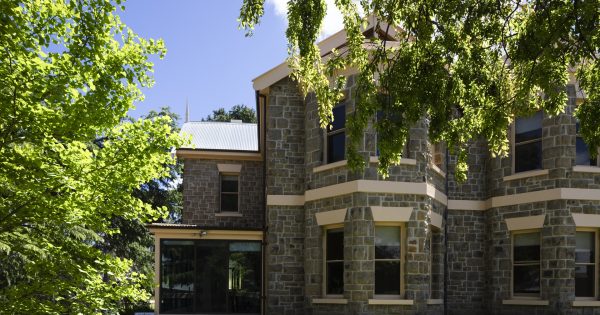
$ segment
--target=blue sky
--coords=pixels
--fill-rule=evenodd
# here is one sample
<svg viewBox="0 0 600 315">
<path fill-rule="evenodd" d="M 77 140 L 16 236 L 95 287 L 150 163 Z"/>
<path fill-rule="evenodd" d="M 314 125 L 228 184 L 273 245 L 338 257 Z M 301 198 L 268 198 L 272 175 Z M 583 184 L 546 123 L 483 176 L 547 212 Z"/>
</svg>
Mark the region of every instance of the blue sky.
<svg viewBox="0 0 600 315">
<path fill-rule="evenodd" d="M 265 14 L 253 37 L 245 37 L 245 32 L 238 29 L 237 19 L 242 1 L 180 0 L 175 1 L 153 0 L 128 0 L 125 4 L 125 12 L 118 12 L 123 22 L 141 36 L 147 38 L 162 38 L 165 42 L 167 53 L 164 59 L 153 58 L 155 65 L 154 71 L 155 85 L 150 89 L 144 89 L 145 100 L 136 104 L 137 109 L 130 112 L 133 117 L 138 117 L 163 106 L 168 106 L 181 117 L 180 125 L 184 119 L 186 98 L 190 101 L 190 120 L 196 121 L 212 113 L 212 110 L 221 107 L 228 109 L 239 103 L 255 108 L 255 95 L 252 85 L 252 79 L 284 61 L 287 56 L 287 42 L 285 37 L 286 19 L 286 0 L 267 0 L 265 6 Z M 322 36 L 332 34 L 341 28 L 341 14 L 334 8 L 333 0 L 325 0 L 329 4 L 328 13 L 323 26 Z"/>
<path fill-rule="evenodd" d="M 237 104 L 244 104 L 255 108 L 255 96 L 251 80 L 262 73 L 282 62 L 287 56 L 284 19 L 277 15 L 273 5 L 267 5 L 265 14 L 253 37 L 244 37 L 244 31 L 238 29 L 236 21 L 242 1 L 209 1 L 187 0 L 169 1 L 147 0 L 130 0 L 125 3 L 125 11 L 119 13 L 123 22 L 141 36 L 147 38 L 163 38 L 168 51 L 164 59 L 155 58 L 155 86 L 144 90 L 145 100 L 136 104 L 137 109 L 129 113 L 136 118 L 154 109 L 169 105 L 181 118 L 180 124 L 184 118 L 186 97 L 189 101 L 190 109 L 190 120 L 199 120 L 211 113 L 213 109 L 221 107 L 229 108 Z"/>
</svg>

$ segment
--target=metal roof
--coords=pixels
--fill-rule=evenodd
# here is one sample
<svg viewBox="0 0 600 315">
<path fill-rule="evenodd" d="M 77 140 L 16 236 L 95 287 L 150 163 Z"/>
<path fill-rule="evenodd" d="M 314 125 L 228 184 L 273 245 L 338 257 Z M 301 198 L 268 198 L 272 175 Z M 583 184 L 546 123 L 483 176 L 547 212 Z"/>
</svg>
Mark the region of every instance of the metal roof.
<svg viewBox="0 0 600 315">
<path fill-rule="evenodd" d="M 188 122 L 184 123 L 181 130 L 181 134 L 186 135 L 191 135 L 191 142 L 188 146 L 179 148 L 181 149 L 218 150 L 243 151 L 258 151 L 258 135 L 256 123 L 243 123 L 240 121 L 233 121 L 231 122 Z"/>
</svg>

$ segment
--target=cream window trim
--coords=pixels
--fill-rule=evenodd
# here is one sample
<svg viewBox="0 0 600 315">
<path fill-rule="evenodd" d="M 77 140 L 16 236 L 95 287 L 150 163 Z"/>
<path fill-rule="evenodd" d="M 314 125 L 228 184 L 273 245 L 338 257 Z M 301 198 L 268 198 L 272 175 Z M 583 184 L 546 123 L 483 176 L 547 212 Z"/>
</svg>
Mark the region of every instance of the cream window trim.
<svg viewBox="0 0 600 315">
<path fill-rule="evenodd" d="M 373 219 L 373 221 L 378 222 L 408 222 L 413 211 L 413 207 L 388 207 L 372 206 L 371 208 Z"/>
<path fill-rule="evenodd" d="M 515 298 L 513 299 L 509 299 L 501 301 L 503 305 L 520 305 L 539 306 L 546 306 L 550 305 L 548 300 L 534 299 L 519 299 Z"/>
<path fill-rule="evenodd" d="M 237 174 L 241 173 L 242 164 L 217 164 L 218 171 L 221 173 L 230 173 Z"/>
<path fill-rule="evenodd" d="M 446 173 L 436 165 L 432 163 L 430 165 L 431 169 L 437 173 L 444 178 L 446 178 Z"/>
<path fill-rule="evenodd" d="M 442 228 L 443 218 L 441 215 L 436 213 L 431 210 L 428 213 L 428 214 L 430 218 L 430 224 L 440 229 Z"/>
<path fill-rule="evenodd" d="M 187 159 L 201 159 L 224 160 L 233 160 L 256 161 L 262 161 L 263 157 L 261 152 L 241 152 L 219 151 L 206 151 L 190 149 L 179 149 L 175 151 L 178 158 Z"/>
<path fill-rule="evenodd" d="M 215 217 L 243 217 L 243 215 L 241 213 L 237 212 L 225 211 L 227 212 L 219 212 L 215 213 Z"/>
<path fill-rule="evenodd" d="M 529 230 L 534 229 L 541 229 L 543 226 L 545 218 L 545 215 L 539 215 L 537 216 L 528 216 L 524 217 L 512 218 L 505 219 L 506 224 L 509 231 Z"/>
<path fill-rule="evenodd" d="M 369 299 L 368 302 L 369 305 L 414 305 L 414 300 L 406 299 L 380 299 L 374 298 L 376 299 Z"/>
<path fill-rule="evenodd" d="M 373 286 L 373 291 L 374 295 L 372 300 L 383 301 L 413 301 L 411 300 L 404 300 L 400 299 L 405 295 L 405 273 L 407 234 L 406 224 L 402 222 L 375 222 L 374 230 L 378 227 L 387 227 L 391 226 L 400 228 L 400 259 L 399 257 L 400 265 L 400 295 L 379 295 L 375 294 L 375 286 Z M 374 263 L 378 261 L 378 259 L 374 257 Z M 371 304 L 371 300 L 369 300 L 369 304 Z M 407 305 L 413 305 L 411 304 L 404 304 Z M 383 260 L 389 260 L 388 258 Z M 380 305 L 386 305 L 385 303 Z M 392 304 L 386 304 L 389 305 L 394 305 Z"/>
<path fill-rule="evenodd" d="M 398 165 L 416 165 L 416 159 L 406 158 L 401 158 L 400 160 L 400 164 Z M 379 163 L 379 159 L 378 156 L 370 156 L 369 158 L 369 162 L 372 163 Z"/>
<path fill-rule="evenodd" d="M 175 239 L 205 239 L 212 240 L 216 239 L 225 240 L 244 240 L 263 241 L 263 231 L 233 230 L 212 230 L 190 229 L 181 229 L 177 228 L 171 229 L 149 227 L 150 232 L 154 234 L 155 239 L 159 240 L 164 238 Z"/>
<path fill-rule="evenodd" d="M 542 275 L 542 270 L 541 266 L 542 258 L 541 252 L 542 250 L 541 231 L 540 227 L 535 229 L 526 229 L 515 231 L 511 231 L 510 237 L 511 241 L 510 245 L 511 247 L 511 273 L 510 286 L 511 300 L 505 300 L 508 301 L 538 301 L 541 299 L 542 289 L 541 285 Z M 540 290 L 539 294 L 519 294 L 515 295 L 514 288 L 514 271 L 515 263 L 514 259 L 515 239 L 515 235 L 522 234 L 528 234 L 530 233 L 539 233 L 540 241 L 540 254 L 538 262 L 540 269 Z M 537 304 L 515 304 L 518 305 L 539 305 Z"/>
<path fill-rule="evenodd" d="M 573 172 L 588 173 L 600 173 L 600 167 L 596 166 L 577 165 L 575 166 L 573 166 Z"/>
<path fill-rule="evenodd" d="M 439 305 L 444 303 L 443 299 L 427 299 L 427 304 L 430 305 Z"/>
<path fill-rule="evenodd" d="M 158 285 L 160 282 L 160 254 L 161 250 L 160 245 L 162 239 L 186 239 L 195 240 L 199 239 L 208 240 L 238 240 L 263 241 L 263 231 L 233 230 L 209 230 L 173 228 L 173 229 L 149 227 L 149 231 L 154 235 L 154 260 L 155 266 L 154 283 Z M 160 302 L 160 290 L 156 289 L 154 293 L 154 302 L 155 310 L 159 310 Z"/>
<path fill-rule="evenodd" d="M 575 307 L 600 307 L 600 301 L 594 300 L 576 300 L 572 302 L 572 306 Z"/>
<path fill-rule="evenodd" d="M 343 298 L 313 298 L 312 300 L 312 304 L 347 304 L 348 302 L 348 300 Z"/>
<path fill-rule="evenodd" d="M 343 224 L 344 222 L 347 211 L 347 208 L 341 209 L 328 211 L 317 213 L 315 214 L 317 223 L 317 225 L 322 226 L 326 226 L 338 224 Z"/>
<path fill-rule="evenodd" d="M 508 181 L 527 178 L 548 175 L 550 170 L 544 169 L 540 170 L 534 170 L 516 173 L 512 175 L 503 177 L 503 181 Z"/>
<path fill-rule="evenodd" d="M 347 164 L 347 160 L 342 160 L 340 161 L 335 162 L 327 164 L 326 164 L 319 166 L 313 168 L 313 173 L 323 172 L 324 171 L 340 167 L 346 166 Z"/>
<path fill-rule="evenodd" d="M 600 215 L 592 214 L 571 213 L 575 224 L 578 228 L 581 227 L 587 227 L 600 228 Z"/>
<path fill-rule="evenodd" d="M 504 177 L 504 181 L 516 179 L 519 178 L 509 178 L 512 176 L 524 173 L 532 172 L 537 170 L 528 171 L 516 173 L 516 148 L 515 150 L 516 144 L 516 122 L 518 118 L 528 118 L 533 116 L 537 114 L 537 111 L 531 116 L 527 117 L 515 117 L 515 118 L 510 127 L 510 139 L 509 139 L 511 147 L 510 158 L 511 156 L 511 170 L 513 175 Z M 542 134 L 538 141 L 537 139 L 520 142 L 520 144 L 526 144 L 535 142 L 539 141 L 543 142 L 543 121 L 545 116 L 542 110 L 542 120 L 540 128 L 542 129 Z M 543 143 L 541 149 L 543 153 Z M 543 160 L 543 156 L 542 155 L 542 159 L 541 164 Z M 505 179 L 508 177 L 509 179 Z M 529 177 L 531 176 L 526 176 Z"/>
<path fill-rule="evenodd" d="M 327 282 L 328 278 L 327 271 L 327 264 L 331 261 L 327 259 L 327 245 L 328 231 L 336 229 L 343 229 L 343 223 L 341 224 L 335 224 L 327 226 L 322 229 L 323 234 L 322 239 L 322 281 L 321 285 L 322 294 L 322 298 L 317 300 L 329 301 L 327 300 L 336 300 L 340 301 L 344 300 L 342 294 L 327 294 Z M 345 261 L 345 257 L 342 257 L 342 261 Z M 334 303 L 337 304 L 347 304 L 345 303 Z"/>
<path fill-rule="evenodd" d="M 600 232 L 597 228 L 587 227 L 576 227 L 576 232 L 589 232 L 594 233 L 594 263 L 578 263 L 575 259 L 575 267 L 583 265 L 594 265 L 594 297 L 579 297 L 575 296 L 575 301 L 590 302 L 600 302 L 598 299 L 599 293 L 598 295 L 599 286 L 598 288 L 599 277 L 598 273 L 599 269 L 599 265 L 600 254 L 599 249 L 600 245 L 598 241 L 599 239 L 599 232 Z M 599 217 L 600 215 L 593 215 Z"/>
<path fill-rule="evenodd" d="M 303 206 L 305 202 L 305 198 L 304 195 L 267 195 L 267 206 L 275 205 L 292 206 Z"/>
</svg>

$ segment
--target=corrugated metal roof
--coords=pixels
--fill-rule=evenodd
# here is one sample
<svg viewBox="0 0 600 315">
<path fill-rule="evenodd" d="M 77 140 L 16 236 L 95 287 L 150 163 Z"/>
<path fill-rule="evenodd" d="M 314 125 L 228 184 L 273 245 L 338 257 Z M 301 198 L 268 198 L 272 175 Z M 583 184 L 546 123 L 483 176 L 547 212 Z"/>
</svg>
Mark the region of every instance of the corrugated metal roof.
<svg viewBox="0 0 600 315">
<path fill-rule="evenodd" d="M 181 133 L 191 135 L 191 145 L 179 149 L 222 150 L 249 151 L 258 151 L 258 143 L 257 124 L 253 123 L 242 123 L 238 121 L 232 122 L 187 122 L 182 125 Z"/>
</svg>

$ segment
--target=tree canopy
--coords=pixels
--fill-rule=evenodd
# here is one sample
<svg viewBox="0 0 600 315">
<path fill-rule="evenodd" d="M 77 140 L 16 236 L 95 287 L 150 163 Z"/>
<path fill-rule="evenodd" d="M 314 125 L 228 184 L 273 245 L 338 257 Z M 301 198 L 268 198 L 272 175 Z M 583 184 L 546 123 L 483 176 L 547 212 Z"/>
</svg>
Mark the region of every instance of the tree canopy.
<svg viewBox="0 0 600 315">
<path fill-rule="evenodd" d="M 233 106 L 229 111 L 226 111 L 225 108 L 221 107 L 215 110 L 213 110 L 213 114 L 206 117 L 201 120 L 203 121 L 209 121 L 228 122 L 232 120 L 241 120 L 247 123 L 256 123 L 257 119 L 255 110 L 242 104 L 238 104 Z"/>
<path fill-rule="evenodd" d="M 41 0 L 20 1 L 7 0 L 0 2 L 0 183 L 0 313 L 44 313 L 53 314 L 76 313 L 115 313 L 127 301 L 148 300 L 148 295 L 143 286 L 146 276 L 131 269 L 132 262 L 118 253 L 102 250 L 108 239 L 120 232 L 111 219 L 118 217 L 128 221 L 145 222 L 163 217 L 166 212 L 164 207 L 154 207 L 134 194 L 140 185 L 168 175 L 174 161 L 169 149 L 184 143 L 172 128 L 172 121 L 166 116 L 130 121 L 123 120 L 135 102 L 144 99 L 139 87 L 152 86 L 150 55 L 164 56 L 165 50 L 162 41 L 148 40 L 139 37 L 122 23 L 116 13 L 123 1 L 87 0 L 71 1 Z"/>
<path fill-rule="evenodd" d="M 600 115 L 600 0 L 550 0 L 546 1 L 508 0 L 399 0 L 336 0 L 335 4 L 342 14 L 348 43 L 323 59 L 316 44 L 326 9 L 325 0 L 289 0 L 288 5 L 288 27 L 286 32 L 289 48 L 288 63 L 303 92 L 313 92 L 318 99 L 321 127 L 330 123 L 332 107 L 342 99 L 345 77 L 339 73 L 344 69 L 356 69 L 358 75 L 355 111 L 348 119 L 347 129 L 350 137 L 349 164 L 354 167 L 364 166 L 365 158 L 357 153 L 357 146 L 366 127 L 372 122 L 379 135 L 379 172 L 386 176 L 389 165 L 398 163 L 410 127 L 424 117 L 429 124 L 429 137 L 434 142 L 444 141 L 452 153 L 457 155 L 457 180 L 465 179 L 466 161 L 470 140 L 485 138 L 493 155 L 506 156 L 509 150 L 507 130 L 516 117 L 529 115 L 540 109 L 553 116 L 564 110 L 567 96 L 564 88 L 572 74 L 587 97 L 575 113 L 581 124 L 581 134 L 594 153 L 600 144 L 600 125 L 596 120 Z M 239 17 L 240 27 L 246 29 L 249 36 L 264 12 L 264 0 L 244 0 Z M 367 17 L 376 17 L 372 33 L 365 32 Z M 386 119 L 372 121 L 377 112 L 381 112 Z"/>
</svg>

